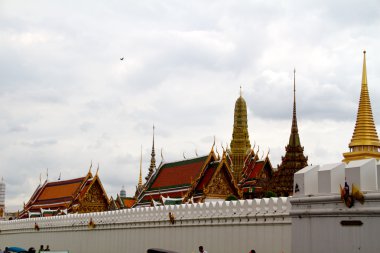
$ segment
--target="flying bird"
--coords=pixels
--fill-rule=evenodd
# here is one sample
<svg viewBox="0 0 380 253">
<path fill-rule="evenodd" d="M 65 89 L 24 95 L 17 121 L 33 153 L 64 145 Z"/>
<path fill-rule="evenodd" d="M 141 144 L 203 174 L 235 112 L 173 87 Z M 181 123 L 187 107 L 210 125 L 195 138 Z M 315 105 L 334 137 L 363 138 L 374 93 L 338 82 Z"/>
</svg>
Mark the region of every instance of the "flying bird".
<svg viewBox="0 0 380 253">
<path fill-rule="evenodd" d="M 124 57 L 120 58 L 121 61 L 125 60 L 124 59 Z"/>
</svg>

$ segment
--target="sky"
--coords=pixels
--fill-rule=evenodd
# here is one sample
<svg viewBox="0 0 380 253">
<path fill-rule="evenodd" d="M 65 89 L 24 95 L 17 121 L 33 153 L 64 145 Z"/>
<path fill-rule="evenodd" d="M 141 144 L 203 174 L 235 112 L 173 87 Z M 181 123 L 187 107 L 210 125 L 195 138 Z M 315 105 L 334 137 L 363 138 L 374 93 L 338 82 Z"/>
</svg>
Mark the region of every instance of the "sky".
<svg viewBox="0 0 380 253">
<path fill-rule="evenodd" d="M 267 1 L 153 1 L 0 1 L 0 175 L 6 183 L 6 210 L 13 211 L 20 209 L 27 202 L 42 178 L 52 180 L 86 176 L 92 160 L 94 174 L 99 164 L 99 175 L 109 196 L 115 196 L 124 184 L 128 195 L 133 195 L 139 174 L 140 150 L 142 146 L 143 176 L 147 175 L 152 144 L 152 127 L 154 123 L 157 164 L 161 162 L 160 149 L 166 162 L 195 156 L 208 154 L 215 138 L 219 150 L 232 140 L 234 105 L 242 86 L 242 93 L 247 103 L 250 140 L 264 152 L 270 151 L 269 156 L 274 167 L 281 162 L 290 134 L 293 100 L 293 69 L 296 68 L 297 112 L 300 139 L 310 164 L 336 163 L 342 160 L 342 153 L 347 151 L 354 127 L 359 99 L 364 49 L 367 50 L 367 68 L 369 89 L 375 123 L 380 124 L 380 46 L 380 1 Z"/>
</svg>

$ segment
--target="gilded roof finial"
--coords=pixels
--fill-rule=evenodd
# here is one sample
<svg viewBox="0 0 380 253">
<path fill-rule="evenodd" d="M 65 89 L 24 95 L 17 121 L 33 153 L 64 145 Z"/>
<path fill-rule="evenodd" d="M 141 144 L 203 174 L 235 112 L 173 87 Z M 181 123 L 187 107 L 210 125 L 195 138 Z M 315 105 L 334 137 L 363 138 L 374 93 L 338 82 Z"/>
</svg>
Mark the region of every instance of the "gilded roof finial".
<svg viewBox="0 0 380 253">
<path fill-rule="evenodd" d="M 91 161 L 88 173 L 91 173 L 92 165 L 92 159 Z"/>
<path fill-rule="evenodd" d="M 240 97 L 242 97 L 242 86 L 240 84 Z"/>
<path fill-rule="evenodd" d="M 344 162 L 348 162 L 354 160 L 370 158 L 375 158 L 380 159 L 380 154 L 379 150 L 380 146 L 380 142 L 377 133 L 376 128 L 373 117 L 370 100 L 368 88 L 367 78 L 366 63 L 366 51 L 363 51 L 363 63 L 362 78 L 361 89 L 358 112 L 354 132 L 350 144 L 349 143 L 350 152 L 344 153 Z"/>
<path fill-rule="evenodd" d="M 362 81 L 362 87 L 365 83 L 366 86 L 368 84 L 367 81 L 366 61 L 366 52 L 364 49 L 363 54 L 364 58 L 363 62 L 363 66 Z"/>
<path fill-rule="evenodd" d="M 142 144 L 141 146 L 140 161 L 140 171 L 139 176 L 138 187 L 141 187 L 142 185 Z"/>
</svg>

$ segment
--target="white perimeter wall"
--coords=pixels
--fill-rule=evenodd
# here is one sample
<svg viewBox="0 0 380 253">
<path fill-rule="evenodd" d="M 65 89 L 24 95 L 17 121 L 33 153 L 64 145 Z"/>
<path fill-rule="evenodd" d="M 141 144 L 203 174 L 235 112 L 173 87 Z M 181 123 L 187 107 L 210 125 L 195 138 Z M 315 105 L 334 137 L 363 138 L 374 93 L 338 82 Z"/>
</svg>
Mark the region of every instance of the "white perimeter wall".
<svg viewBox="0 0 380 253">
<path fill-rule="evenodd" d="M 182 252 L 197 252 L 198 245 L 203 245 L 208 252 L 248 252 L 253 248 L 259 253 L 270 252 L 291 252 L 291 220 L 289 214 L 290 204 L 287 198 L 264 199 L 224 202 L 217 202 L 191 205 L 187 204 L 183 205 L 160 207 L 140 208 L 99 213 L 72 215 L 56 217 L 30 219 L 0 222 L 0 248 L 17 245 L 26 248 L 33 246 L 37 249 L 41 244 L 48 245 L 54 250 L 70 250 L 70 252 L 145 252 L 149 247 L 162 248 Z M 169 220 L 169 211 L 175 214 L 175 224 L 171 224 Z M 91 218 L 96 224 L 96 229 L 89 229 L 88 224 Z M 35 222 L 39 225 L 40 231 L 35 230 Z"/>
<path fill-rule="evenodd" d="M 297 198 L 291 199 L 292 205 L 291 215 L 292 217 L 292 252 L 296 253 L 345 252 L 356 253 L 354 252 L 376 253 L 380 252 L 380 240 L 379 236 L 380 228 L 380 193 L 369 193 L 365 195 L 365 202 L 362 206 L 357 200 L 352 208 L 347 208 L 340 198 L 340 195 L 320 196 Z M 347 223 L 342 226 L 341 221 Z M 355 224 L 360 221 L 362 225 Z"/>
</svg>

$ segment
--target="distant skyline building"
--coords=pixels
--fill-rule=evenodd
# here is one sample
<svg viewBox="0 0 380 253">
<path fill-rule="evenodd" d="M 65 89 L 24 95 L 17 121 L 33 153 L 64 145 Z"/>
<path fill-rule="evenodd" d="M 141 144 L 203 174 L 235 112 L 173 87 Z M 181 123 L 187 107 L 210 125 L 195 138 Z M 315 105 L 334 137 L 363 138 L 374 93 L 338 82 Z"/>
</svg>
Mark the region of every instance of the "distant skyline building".
<svg viewBox="0 0 380 253">
<path fill-rule="evenodd" d="M 380 142 L 377 133 L 372 112 L 370 99 L 368 89 L 367 75 L 366 64 L 366 51 L 363 51 L 363 61 L 362 78 L 360 98 L 359 103 L 356 122 L 354 131 L 349 147 L 350 151 L 343 154 L 344 158 L 342 161 L 347 163 L 354 160 L 364 159 L 369 158 L 373 158 L 380 159 L 380 154 L 379 150 L 380 146 Z"/>
<path fill-rule="evenodd" d="M 285 149 L 285 156 L 282 157 L 282 161 L 278 168 L 275 172 L 270 184 L 271 184 L 270 189 L 274 192 L 279 196 L 287 196 L 292 195 L 293 191 L 293 186 L 294 174 L 301 169 L 308 165 L 307 161 L 308 157 L 303 154 L 304 149 L 301 145 L 298 128 L 296 110 L 296 90 L 295 75 L 296 71 L 294 69 L 293 92 L 293 110 L 291 132 L 289 139 L 289 142 Z"/>
<path fill-rule="evenodd" d="M 5 193 L 6 185 L 3 178 L 1 178 L 0 185 L 0 219 L 3 219 L 5 215 Z"/>
<path fill-rule="evenodd" d="M 240 182 L 242 175 L 242 171 L 244 166 L 244 162 L 251 148 L 249 137 L 248 129 L 247 110 L 247 106 L 245 101 L 242 95 L 241 86 L 240 89 L 240 95 L 235 104 L 234 115 L 234 121 L 232 138 L 230 146 L 230 153 L 232 161 L 232 165 L 233 173 L 236 182 Z"/>
</svg>

